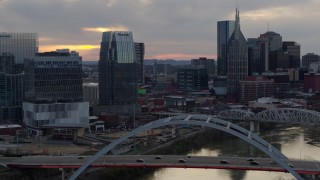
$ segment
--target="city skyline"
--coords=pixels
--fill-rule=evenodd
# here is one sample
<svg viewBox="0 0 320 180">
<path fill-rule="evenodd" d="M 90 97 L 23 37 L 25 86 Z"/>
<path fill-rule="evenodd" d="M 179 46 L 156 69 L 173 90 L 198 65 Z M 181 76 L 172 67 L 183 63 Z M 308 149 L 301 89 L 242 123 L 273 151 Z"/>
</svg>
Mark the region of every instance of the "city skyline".
<svg viewBox="0 0 320 180">
<path fill-rule="evenodd" d="M 146 59 L 189 59 L 201 57 L 216 58 L 217 50 L 216 46 L 217 38 L 216 25 L 217 21 L 229 20 L 233 19 L 236 1 L 229 2 L 202 0 L 197 2 L 189 0 L 182 1 L 138 0 L 129 0 L 125 1 L 113 0 L 94 0 L 89 2 L 81 0 L 57 0 L 51 1 L 35 0 L 25 1 L 19 0 L 15 1 L 1 0 L 0 5 L 0 32 L 35 32 L 39 34 L 39 52 L 50 51 L 61 48 L 68 48 L 79 52 L 85 60 L 99 60 L 99 45 L 102 32 L 110 29 L 119 30 L 128 30 L 134 32 L 136 39 L 146 44 Z M 319 54 L 317 38 L 320 34 L 317 29 L 318 25 L 310 18 L 315 19 L 320 16 L 317 8 L 320 4 L 317 0 L 299 1 L 253 1 L 245 0 L 239 3 L 241 20 L 241 28 L 246 38 L 255 38 L 269 29 L 282 35 L 284 41 L 292 40 L 301 44 L 301 55 L 311 52 Z"/>
</svg>

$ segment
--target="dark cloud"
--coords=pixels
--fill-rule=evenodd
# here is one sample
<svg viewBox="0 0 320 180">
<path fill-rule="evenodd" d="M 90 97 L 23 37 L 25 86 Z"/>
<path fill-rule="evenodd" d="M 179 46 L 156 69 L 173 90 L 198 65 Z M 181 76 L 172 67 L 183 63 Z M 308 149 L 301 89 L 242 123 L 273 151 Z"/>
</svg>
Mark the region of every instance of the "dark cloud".
<svg viewBox="0 0 320 180">
<path fill-rule="evenodd" d="M 126 26 L 133 32 L 135 40 L 146 44 L 146 53 L 148 57 L 160 54 L 197 54 L 212 55 L 216 54 L 216 23 L 220 20 L 233 19 L 237 1 L 205 0 L 88 0 L 2 0 L 0 4 L 0 31 L 29 32 L 38 32 L 40 36 L 48 40 L 42 41 L 40 45 L 77 44 L 87 44 L 92 45 L 100 43 L 101 33 L 82 31 L 86 27 L 97 27 Z M 284 40 L 293 40 L 301 43 L 302 53 L 313 52 L 318 53 L 316 37 L 320 37 L 319 26 L 314 20 L 319 18 L 320 14 L 317 9 L 320 5 L 318 0 L 267 0 L 242 0 L 238 3 L 241 19 L 241 29 L 246 37 L 257 37 L 268 29 L 266 24 L 270 23 L 270 29 L 281 34 Z M 99 50 L 95 49 L 86 58 L 90 58 Z"/>
</svg>

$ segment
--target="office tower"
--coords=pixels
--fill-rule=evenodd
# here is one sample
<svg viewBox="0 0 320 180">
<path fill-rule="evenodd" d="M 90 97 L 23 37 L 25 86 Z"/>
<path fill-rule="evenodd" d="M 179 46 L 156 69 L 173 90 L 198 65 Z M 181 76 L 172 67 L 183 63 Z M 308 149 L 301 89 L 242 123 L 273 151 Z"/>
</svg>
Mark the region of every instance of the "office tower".
<svg viewBox="0 0 320 180">
<path fill-rule="evenodd" d="M 247 43 L 245 38 L 240 29 L 240 21 L 239 12 L 240 11 L 236 10 L 235 23 L 235 28 L 233 33 L 229 40 L 228 45 L 227 66 L 227 77 L 228 75 L 227 84 L 227 90 L 228 98 L 231 99 L 237 100 L 239 97 L 239 82 L 240 80 L 244 80 L 248 75 L 248 52 Z"/>
<path fill-rule="evenodd" d="M 89 122 L 89 106 L 88 102 L 82 102 L 83 97 L 82 86 L 82 59 L 77 52 L 73 51 L 69 52 L 68 48 L 51 52 L 38 53 L 33 59 L 25 59 L 25 102 L 23 103 L 24 119 L 26 126 L 33 130 L 38 131 L 45 126 L 57 124 L 63 125 L 64 124 L 68 124 L 78 126 L 80 125 L 87 126 Z"/>
<path fill-rule="evenodd" d="M 300 44 L 297 43 L 293 41 L 284 41 L 282 44 L 282 48 L 283 52 L 287 53 L 289 57 L 289 68 L 300 68 L 300 48 L 301 50 Z"/>
<path fill-rule="evenodd" d="M 89 102 L 89 103 L 94 105 L 97 104 L 98 104 L 99 100 L 99 84 L 97 83 L 83 83 L 83 99 L 85 102 Z"/>
<path fill-rule="evenodd" d="M 10 53 L 14 55 L 15 59 L 16 66 L 18 66 L 18 71 L 22 71 L 23 69 L 24 58 L 32 59 L 38 51 L 38 34 L 36 33 L 18 33 L 0 32 L 0 54 L 5 53 Z"/>
<path fill-rule="evenodd" d="M 268 41 L 269 57 L 269 69 L 270 71 L 274 71 L 278 68 L 281 68 L 277 66 L 278 61 L 279 61 L 278 57 L 284 57 L 280 54 L 284 54 L 282 52 L 282 36 L 279 34 L 272 31 L 267 31 L 266 33 L 262 34 L 260 34 L 259 39 L 263 39 Z M 284 64 L 281 62 L 280 62 L 280 64 Z M 282 61 L 284 61 L 283 58 Z M 285 65 L 281 65 L 283 66 Z"/>
<path fill-rule="evenodd" d="M 302 67 L 305 68 L 309 68 L 309 66 L 311 63 L 320 62 L 320 60 L 319 55 L 312 53 L 307 53 L 306 55 L 302 56 Z"/>
<path fill-rule="evenodd" d="M 138 68 L 136 71 L 137 77 L 137 83 L 144 84 L 144 61 L 145 47 L 144 43 L 139 43 L 135 42 L 134 44 L 135 50 L 136 60 Z"/>
<path fill-rule="evenodd" d="M 207 73 L 210 75 L 214 75 L 216 73 L 216 69 L 215 60 L 213 59 L 208 59 L 205 57 L 201 57 L 198 59 L 192 59 L 191 61 L 191 65 L 196 66 L 202 66 L 206 68 L 207 69 Z"/>
<path fill-rule="evenodd" d="M 14 55 L 7 53 L 2 53 L 0 56 L 0 120 L 4 121 L 8 123 L 22 123 L 22 112 L 23 92 L 23 85 L 24 73 L 18 73 L 15 68 L 15 62 Z"/>
<path fill-rule="evenodd" d="M 229 40 L 231 36 L 234 31 L 235 27 L 235 21 L 218 21 L 217 24 L 217 59 L 218 75 L 226 76 L 227 74 L 227 62 L 228 46 Z"/>
<path fill-rule="evenodd" d="M 207 90 L 208 88 L 208 76 L 207 69 L 203 67 L 192 67 L 190 68 L 183 68 L 178 70 L 177 79 L 177 81 L 178 89 L 184 91 L 196 91 Z"/>
<path fill-rule="evenodd" d="M 255 74 L 261 74 L 261 73 L 269 70 L 269 56 L 268 45 L 268 41 L 264 39 L 254 38 L 248 38 L 248 74 L 251 76 Z"/>
<path fill-rule="evenodd" d="M 259 39 L 264 39 L 268 40 L 269 50 L 270 51 L 277 51 L 282 49 L 282 36 L 280 34 L 270 31 L 265 32 L 267 33 L 261 34 L 260 35 Z"/>
<path fill-rule="evenodd" d="M 122 105 L 133 104 L 136 102 L 137 80 L 136 72 L 138 68 L 137 66 L 136 59 L 135 49 L 133 39 L 132 32 L 126 31 L 111 31 L 102 33 L 102 39 L 100 51 L 99 70 L 99 105 Z"/>
<path fill-rule="evenodd" d="M 153 79 L 156 84 L 157 82 L 157 76 L 158 72 L 157 69 L 158 71 L 157 64 L 156 60 L 154 61 L 153 70 Z"/>
</svg>

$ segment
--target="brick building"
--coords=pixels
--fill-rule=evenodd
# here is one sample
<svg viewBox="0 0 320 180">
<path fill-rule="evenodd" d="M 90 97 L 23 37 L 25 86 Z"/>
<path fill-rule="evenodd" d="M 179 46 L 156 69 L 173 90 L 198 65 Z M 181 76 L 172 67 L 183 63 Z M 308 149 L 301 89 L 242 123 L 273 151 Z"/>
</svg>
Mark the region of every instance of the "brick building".
<svg viewBox="0 0 320 180">
<path fill-rule="evenodd" d="M 304 77 L 304 91 L 307 92 L 320 92 L 320 74 L 318 73 L 306 73 Z"/>
<path fill-rule="evenodd" d="M 265 77 L 259 76 L 249 76 L 244 80 L 240 80 L 240 102 L 244 104 L 246 104 L 250 101 L 256 100 L 257 99 L 261 97 L 273 97 L 274 95 L 275 89 L 274 80 L 272 79 L 270 80 Z"/>
</svg>

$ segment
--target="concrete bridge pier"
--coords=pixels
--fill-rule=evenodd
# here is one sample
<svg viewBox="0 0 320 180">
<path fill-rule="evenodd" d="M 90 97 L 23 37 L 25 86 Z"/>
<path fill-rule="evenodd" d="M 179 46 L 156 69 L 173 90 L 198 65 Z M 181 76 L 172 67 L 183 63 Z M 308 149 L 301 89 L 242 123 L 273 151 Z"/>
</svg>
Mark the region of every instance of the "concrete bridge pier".
<svg viewBox="0 0 320 180">
<path fill-rule="evenodd" d="M 64 168 L 60 168 L 58 169 L 62 172 L 61 173 L 62 180 L 65 180 L 66 179 L 65 175 L 66 177 L 66 172 Z"/>
<path fill-rule="evenodd" d="M 256 134 L 260 134 L 260 128 L 259 121 L 250 121 L 250 131 L 256 133 Z"/>
</svg>

